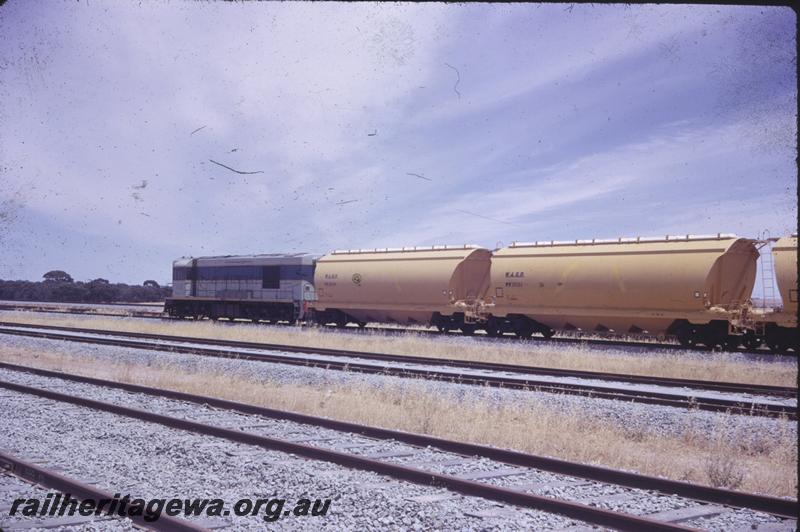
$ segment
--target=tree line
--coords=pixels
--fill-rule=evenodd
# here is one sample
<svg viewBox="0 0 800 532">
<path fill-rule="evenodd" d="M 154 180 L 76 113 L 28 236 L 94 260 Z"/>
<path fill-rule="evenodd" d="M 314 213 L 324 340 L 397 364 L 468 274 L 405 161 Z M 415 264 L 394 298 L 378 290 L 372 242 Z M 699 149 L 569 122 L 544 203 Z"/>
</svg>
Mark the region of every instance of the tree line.
<svg viewBox="0 0 800 532">
<path fill-rule="evenodd" d="M 110 283 L 107 279 L 100 278 L 86 282 L 76 281 L 67 273 L 61 270 L 53 270 L 43 274 L 43 281 L 8 281 L 0 279 L 0 300 L 70 302 L 74 303 L 87 302 L 99 303 L 122 302 L 151 302 L 162 301 L 171 295 L 171 287 L 161 287 L 155 280 L 147 280 L 141 285 L 130 285 L 122 283 Z"/>
</svg>

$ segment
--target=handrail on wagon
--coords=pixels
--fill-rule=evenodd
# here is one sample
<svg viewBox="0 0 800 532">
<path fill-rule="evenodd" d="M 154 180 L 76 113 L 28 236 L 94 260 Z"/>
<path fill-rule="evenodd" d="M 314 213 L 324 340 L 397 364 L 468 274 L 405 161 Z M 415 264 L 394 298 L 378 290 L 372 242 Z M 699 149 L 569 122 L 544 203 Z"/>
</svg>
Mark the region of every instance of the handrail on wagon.
<svg viewBox="0 0 800 532">
<path fill-rule="evenodd" d="M 512 242 L 510 247 L 534 247 L 557 246 L 594 245 L 613 244 L 636 243 L 673 242 L 699 241 L 706 240 L 720 240 L 725 239 L 738 238 L 737 235 L 728 233 L 718 233 L 714 235 L 669 235 L 654 237 L 621 237 L 614 239 L 580 239 L 565 241 L 556 241 Z"/>
<path fill-rule="evenodd" d="M 394 248 L 351 249 L 349 250 L 335 250 L 330 254 L 348 254 L 371 253 L 396 253 L 405 252 L 428 251 L 458 250 L 467 249 L 480 249 L 483 247 L 475 244 L 464 244 L 462 245 L 445 245 L 423 246 L 414 246 Z"/>
</svg>

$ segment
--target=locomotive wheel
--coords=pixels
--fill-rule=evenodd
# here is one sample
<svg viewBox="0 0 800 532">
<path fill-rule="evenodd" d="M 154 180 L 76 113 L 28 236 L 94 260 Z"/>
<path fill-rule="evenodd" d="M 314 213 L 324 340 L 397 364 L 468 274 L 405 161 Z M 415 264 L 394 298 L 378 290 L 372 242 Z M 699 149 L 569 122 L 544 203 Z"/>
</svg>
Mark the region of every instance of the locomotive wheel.
<svg viewBox="0 0 800 532">
<path fill-rule="evenodd" d="M 468 336 L 472 336 L 474 333 L 476 328 L 475 325 L 469 324 L 465 324 L 460 327 L 463 335 Z"/>
<path fill-rule="evenodd" d="M 360 329 L 361 329 L 365 328 L 366 324 L 366 322 L 358 322 L 357 324 Z"/>
<path fill-rule="evenodd" d="M 448 332 L 448 327 L 445 325 L 441 323 L 437 323 L 436 326 L 437 330 L 441 333 L 445 333 Z"/>
<path fill-rule="evenodd" d="M 555 332 L 553 329 L 547 328 L 543 328 L 539 330 L 539 331 L 545 339 L 551 339 Z"/>
</svg>

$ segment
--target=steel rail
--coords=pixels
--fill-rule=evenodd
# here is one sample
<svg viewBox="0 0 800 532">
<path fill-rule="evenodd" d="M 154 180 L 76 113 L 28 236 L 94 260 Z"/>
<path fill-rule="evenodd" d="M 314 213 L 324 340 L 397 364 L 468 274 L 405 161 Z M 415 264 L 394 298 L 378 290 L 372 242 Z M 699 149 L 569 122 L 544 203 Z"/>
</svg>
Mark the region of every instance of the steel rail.
<svg viewBox="0 0 800 532">
<path fill-rule="evenodd" d="M 315 460 L 331 462 L 348 468 L 368 471 L 419 484 L 445 488 L 465 495 L 484 498 L 504 503 L 531 508 L 602 526 L 612 527 L 619 530 L 645 530 L 682 531 L 694 529 L 674 524 L 602 509 L 578 503 L 540 496 L 465 479 L 459 477 L 381 461 L 337 451 L 197 422 L 91 399 L 4 381 L 0 380 L 0 387 L 9 390 L 123 416 L 176 429 L 292 454 Z"/>
<path fill-rule="evenodd" d="M 548 339 L 533 336 L 532 339 L 559 343 L 578 344 L 585 344 L 609 347 L 642 348 L 672 350 L 682 350 L 706 352 L 713 350 L 704 346 L 685 346 L 673 343 L 651 342 L 632 340 L 587 338 L 583 337 L 564 336 L 558 334 Z M 51 310 L 55 307 L 37 309 L 22 306 L 0 305 L 0 310 L 17 310 L 41 313 L 86 315 L 104 317 L 123 317 L 166 320 L 171 321 L 198 321 L 198 320 L 168 316 L 163 313 L 136 311 L 129 313 L 99 313 L 73 307 L 71 311 L 65 311 Z M 438 336 L 449 334 L 431 330 L 422 330 L 403 328 L 391 328 L 375 326 L 368 326 L 364 328 L 352 327 L 341 329 L 350 332 L 357 332 L 363 329 L 371 331 L 383 332 L 387 334 L 406 333 Z M 796 353 L 774 353 L 766 349 L 753 349 L 745 348 L 726 352 L 730 352 L 763 355 L 770 357 L 788 357 L 794 359 L 798 358 Z M 529 340 L 503 334 L 492 339 L 513 342 Z M 227 320 L 231 323 L 261 323 L 259 322 L 238 322 L 234 320 Z M 490 338 L 485 336 L 469 336 L 475 338 Z"/>
<path fill-rule="evenodd" d="M 793 406 L 674 394 L 622 388 L 614 388 L 585 384 L 554 382 L 503 376 L 489 376 L 422 369 L 392 367 L 351 362 L 309 359 L 301 356 L 279 355 L 158 343 L 112 338 L 91 337 L 17 329 L 0 328 L 0 334 L 6 334 L 84 343 L 176 353 L 235 359 L 372 374 L 410 378 L 416 378 L 490 387 L 586 396 L 593 398 L 617 400 L 662 406 L 768 417 L 784 417 L 797 420 L 797 407 Z"/>
<path fill-rule="evenodd" d="M 425 365 L 434 365 L 475 370 L 503 371 L 524 374 L 542 375 L 579 378 L 670 387 L 691 388 L 711 391 L 765 395 L 786 398 L 797 397 L 798 387 L 786 387 L 766 385 L 648 376 L 531 366 L 430 357 L 369 352 L 283 344 L 266 343 L 148 333 L 50 325 L 28 324 L 0 321 L 0 327 L 12 327 L 128 337 L 252 349 L 273 350 L 375 360 Z"/>
<path fill-rule="evenodd" d="M 68 494 L 78 500 L 84 500 L 91 499 L 95 501 L 105 499 L 110 500 L 115 499 L 113 495 L 107 492 L 69 477 L 64 476 L 33 463 L 7 453 L 0 450 L 0 469 L 8 472 L 19 477 L 62 493 Z M 209 530 L 194 524 L 189 521 L 161 514 L 156 521 L 148 521 L 144 519 L 144 511 L 139 515 L 121 515 L 108 510 L 102 510 L 102 514 L 111 516 L 131 519 L 141 527 L 167 532 L 175 531 L 180 532 L 201 532 Z M 136 506 L 131 503 L 130 508 Z"/>
<path fill-rule="evenodd" d="M 57 310 L 57 307 L 41 308 L 8 305 L 0 304 L 0 311 L 16 311 L 51 314 L 72 315 L 83 315 L 103 317 L 127 317 L 151 319 L 165 319 L 165 316 L 161 313 L 134 310 L 127 312 L 120 312 L 116 313 L 108 312 L 93 312 L 92 309 L 83 309 L 75 307 L 69 307 L 64 310 Z"/>
<path fill-rule="evenodd" d="M 253 405 L 219 398 L 102 379 L 0 362 L 0 368 L 20 372 L 127 391 L 140 394 L 176 400 L 273 419 L 289 421 L 384 440 L 393 440 L 419 447 L 430 447 L 467 456 L 478 456 L 509 464 L 637 489 L 652 490 L 700 501 L 752 509 L 782 517 L 795 518 L 798 512 L 798 501 L 699 485 L 602 467 L 573 462 L 482 445 L 449 440 L 437 437 L 377 427 Z"/>
</svg>

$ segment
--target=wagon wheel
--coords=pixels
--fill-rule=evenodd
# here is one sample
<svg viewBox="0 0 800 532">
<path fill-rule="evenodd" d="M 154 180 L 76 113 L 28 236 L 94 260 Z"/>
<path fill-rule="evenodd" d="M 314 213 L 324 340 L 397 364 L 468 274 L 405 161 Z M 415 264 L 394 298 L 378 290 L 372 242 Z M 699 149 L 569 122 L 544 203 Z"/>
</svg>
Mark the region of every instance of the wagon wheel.
<svg viewBox="0 0 800 532">
<path fill-rule="evenodd" d="M 742 337 L 734 335 L 727 335 L 727 337 L 722 341 L 722 345 L 725 350 L 730 351 L 736 351 L 739 347 L 742 342 Z"/>
<path fill-rule="evenodd" d="M 520 338 L 527 339 L 531 337 L 533 333 L 533 329 L 530 325 L 526 324 L 519 323 L 514 326 L 514 331 L 516 335 Z"/>
<path fill-rule="evenodd" d="M 495 322 L 491 320 L 483 327 L 489 337 L 495 338 L 500 336 L 500 332 L 498 327 Z"/>
<path fill-rule="evenodd" d="M 464 324 L 460 326 L 462 333 L 462 334 L 466 336 L 472 336 L 474 333 L 476 328 L 475 325 L 471 324 Z"/>
<path fill-rule="evenodd" d="M 543 328 L 539 330 L 539 331 L 545 339 L 551 339 L 555 332 L 553 329 L 547 328 Z"/>
<path fill-rule="evenodd" d="M 785 352 L 788 346 L 779 338 L 767 338 L 766 343 L 770 350 L 774 353 L 780 353 Z"/>
<path fill-rule="evenodd" d="M 680 344 L 684 347 L 692 347 L 696 346 L 697 342 L 697 332 L 696 328 L 688 324 L 683 324 L 685 325 L 680 326 L 676 332 L 676 336 Z"/>
<path fill-rule="evenodd" d="M 748 349 L 755 349 L 761 346 L 763 340 L 757 336 L 754 332 L 750 331 L 742 335 L 742 342 L 744 346 Z"/>
</svg>

